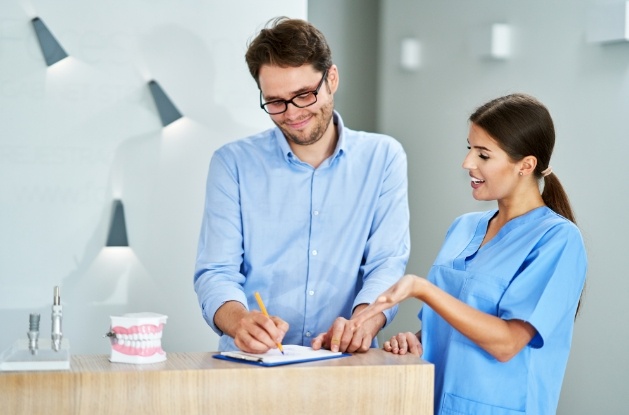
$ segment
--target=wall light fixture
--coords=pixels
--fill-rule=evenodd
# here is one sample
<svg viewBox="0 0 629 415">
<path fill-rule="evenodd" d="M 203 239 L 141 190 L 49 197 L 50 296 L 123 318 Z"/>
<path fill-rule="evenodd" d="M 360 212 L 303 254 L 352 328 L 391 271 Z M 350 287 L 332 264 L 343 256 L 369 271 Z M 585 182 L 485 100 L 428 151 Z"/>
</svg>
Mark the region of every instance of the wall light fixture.
<svg viewBox="0 0 629 415">
<path fill-rule="evenodd" d="M 421 45 L 418 39 L 412 37 L 408 37 L 401 40 L 400 49 L 400 65 L 403 69 L 411 72 L 416 71 L 420 68 L 421 64 Z"/>
<path fill-rule="evenodd" d="M 129 244 L 127 235 L 125 218 L 123 205 L 121 200 L 114 200 L 109 232 L 106 244 L 107 247 L 127 247 Z"/>
<path fill-rule="evenodd" d="M 158 83 L 154 80 L 150 80 L 148 84 L 157 108 L 163 126 L 166 126 L 182 117 L 182 115 L 169 98 Z"/>
<path fill-rule="evenodd" d="M 623 1 L 621 2 L 611 3 L 595 5 L 589 8 L 587 16 L 587 24 L 586 37 L 588 42 L 593 43 L 610 43 L 625 42 L 629 41 L 629 1 Z"/>
<path fill-rule="evenodd" d="M 38 39 L 44 58 L 48 66 L 50 66 L 67 57 L 68 55 L 60 44 L 55 38 L 45 24 L 39 17 L 35 17 L 31 21 Z"/>
</svg>

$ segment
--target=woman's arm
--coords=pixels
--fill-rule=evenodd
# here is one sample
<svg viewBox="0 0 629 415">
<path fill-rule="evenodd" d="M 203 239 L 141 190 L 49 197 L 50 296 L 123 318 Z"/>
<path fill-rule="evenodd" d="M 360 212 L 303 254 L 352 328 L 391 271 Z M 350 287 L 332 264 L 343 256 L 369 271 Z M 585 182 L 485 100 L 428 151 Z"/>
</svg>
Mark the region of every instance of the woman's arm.
<svg viewBox="0 0 629 415">
<path fill-rule="evenodd" d="M 374 303 L 352 318 L 357 326 L 372 315 L 391 307 L 407 298 L 413 297 L 419 299 L 429 306 L 445 320 L 458 331 L 501 362 L 507 362 L 528 344 L 536 333 L 535 328 L 528 323 L 520 320 L 504 320 L 498 317 L 479 311 L 450 295 L 425 279 L 410 274 L 404 276 L 395 284 L 381 295 Z"/>
</svg>

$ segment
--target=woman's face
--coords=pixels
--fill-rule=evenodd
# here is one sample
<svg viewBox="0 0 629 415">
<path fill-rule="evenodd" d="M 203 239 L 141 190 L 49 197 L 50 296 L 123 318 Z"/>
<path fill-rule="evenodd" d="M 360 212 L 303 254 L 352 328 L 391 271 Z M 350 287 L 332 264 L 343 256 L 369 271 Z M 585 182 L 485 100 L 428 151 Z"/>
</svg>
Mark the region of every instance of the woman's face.
<svg viewBox="0 0 629 415">
<path fill-rule="evenodd" d="M 519 182 L 520 163 L 515 163 L 490 135 L 484 130 L 471 122 L 468 137 L 469 151 L 463 162 L 462 167 L 469 171 L 473 196 L 476 200 L 502 200 L 510 198 L 513 194 Z"/>
</svg>

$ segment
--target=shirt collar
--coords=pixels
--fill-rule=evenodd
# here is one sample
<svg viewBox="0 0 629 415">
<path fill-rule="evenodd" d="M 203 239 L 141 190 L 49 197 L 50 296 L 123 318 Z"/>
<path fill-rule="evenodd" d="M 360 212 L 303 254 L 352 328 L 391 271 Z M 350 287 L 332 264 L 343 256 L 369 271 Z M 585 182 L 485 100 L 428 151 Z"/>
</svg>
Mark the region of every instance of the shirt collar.
<svg viewBox="0 0 629 415">
<path fill-rule="evenodd" d="M 338 135 L 339 135 L 336 147 L 334 153 L 332 154 L 331 159 L 335 159 L 341 155 L 346 151 L 345 144 L 346 146 L 345 139 L 345 130 L 343 122 L 341 117 L 338 112 L 334 111 L 333 114 L 333 122 L 337 127 Z"/>
</svg>

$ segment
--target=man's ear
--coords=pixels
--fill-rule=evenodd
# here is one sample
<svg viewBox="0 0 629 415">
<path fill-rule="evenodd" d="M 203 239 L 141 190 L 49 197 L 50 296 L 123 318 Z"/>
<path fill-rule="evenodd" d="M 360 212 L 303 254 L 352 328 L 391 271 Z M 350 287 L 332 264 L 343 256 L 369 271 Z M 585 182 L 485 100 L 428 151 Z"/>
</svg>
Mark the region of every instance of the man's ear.
<svg viewBox="0 0 629 415">
<path fill-rule="evenodd" d="M 337 91 L 339 84 L 339 75 L 337 66 L 333 63 L 328 70 L 327 77 L 327 84 L 329 88 L 331 94 L 333 94 Z"/>
</svg>

